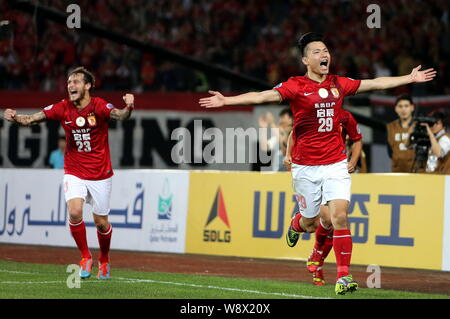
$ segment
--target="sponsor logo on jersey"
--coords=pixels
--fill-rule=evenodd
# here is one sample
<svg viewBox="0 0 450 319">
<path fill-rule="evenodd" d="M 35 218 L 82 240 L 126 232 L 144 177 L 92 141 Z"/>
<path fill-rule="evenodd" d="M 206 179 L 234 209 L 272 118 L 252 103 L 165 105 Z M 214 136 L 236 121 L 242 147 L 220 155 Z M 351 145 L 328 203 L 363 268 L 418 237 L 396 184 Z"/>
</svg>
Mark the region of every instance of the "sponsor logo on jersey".
<svg viewBox="0 0 450 319">
<path fill-rule="evenodd" d="M 85 118 L 81 117 L 78 117 L 76 120 L 76 124 L 78 127 L 82 127 L 84 126 L 86 122 Z"/>
<path fill-rule="evenodd" d="M 324 99 L 328 97 L 329 94 L 327 89 L 323 88 L 320 88 L 318 92 L 320 97 Z"/>
<path fill-rule="evenodd" d="M 222 191 L 219 186 L 219 188 L 216 194 L 215 199 L 210 211 L 203 233 L 203 241 L 208 242 L 217 242 L 221 243 L 223 242 L 227 243 L 231 242 L 231 229 L 226 210 L 225 203 Z M 220 228 L 216 222 L 216 226 L 212 229 L 207 228 L 215 219 L 220 219 L 223 225 L 229 228 L 226 230 L 221 227 Z M 223 229 L 216 229 L 221 228 Z"/>
<path fill-rule="evenodd" d="M 335 98 L 339 98 L 340 94 L 339 95 L 339 90 L 336 88 L 331 88 L 331 92 Z"/>
<path fill-rule="evenodd" d="M 92 127 L 96 126 L 96 119 L 94 113 L 89 113 L 91 114 L 88 114 L 87 120 L 90 127 Z"/>
</svg>

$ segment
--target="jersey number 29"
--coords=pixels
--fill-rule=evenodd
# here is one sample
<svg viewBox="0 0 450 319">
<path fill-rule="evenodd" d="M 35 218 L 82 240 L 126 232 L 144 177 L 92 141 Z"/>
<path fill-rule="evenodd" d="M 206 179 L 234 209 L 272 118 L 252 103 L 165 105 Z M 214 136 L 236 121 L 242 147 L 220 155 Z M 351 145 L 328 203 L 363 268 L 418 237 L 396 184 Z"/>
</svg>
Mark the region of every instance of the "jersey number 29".
<svg viewBox="0 0 450 319">
<path fill-rule="evenodd" d="M 318 129 L 318 132 L 331 132 L 333 128 L 333 118 L 329 117 L 327 118 L 319 118 L 319 122 L 320 126 Z"/>
</svg>

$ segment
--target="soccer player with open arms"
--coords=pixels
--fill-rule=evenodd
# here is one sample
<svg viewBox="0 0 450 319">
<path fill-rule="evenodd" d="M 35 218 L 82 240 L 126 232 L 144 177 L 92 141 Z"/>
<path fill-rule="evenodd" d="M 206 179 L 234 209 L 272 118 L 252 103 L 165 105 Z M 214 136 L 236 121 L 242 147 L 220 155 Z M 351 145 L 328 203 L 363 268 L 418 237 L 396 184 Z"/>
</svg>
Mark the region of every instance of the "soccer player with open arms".
<svg viewBox="0 0 450 319">
<path fill-rule="evenodd" d="M 312 253 L 308 259 L 306 265 L 309 272 L 313 274 L 313 285 L 325 285 L 325 281 L 323 269 L 324 262 L 333 247 L 333 229 L 328 207 L 322 197 L 322 204 L 320 207 L 320 223 L 315 232 L 315 241 Z M 362 137 L 358 124 L 350 112 L 342 110 L 340 119 L 341 123 L 341 135 L 342 141 L 346 144 L 347 138 L 352 142 L 349 154 L 347 154 L 348 162 L 348 173 L 354 173 L 363 148 Z M 291 172 L 292 160 L 292 150 L 295 142 L 292 131 L 288 138 L 286 154 L 283 165 Z"/>
<path fill-rule="evenodd" d="M 349 269 L 352 251 L 352 240 L 347 218 L 350 196 L 351 180 L 347 167 L 347 158 L 344 144 L 340 135 L 340 114 L 344 97 L 350 95 L 373 90 L 383 90 L 413 83 L 431 81 L 437 73 L 432 68 L 420 72 L 421 66 L 415 67 L 409 75 L 359 80 L 328 74 L 331 61 L 331 55 L 320 34 L 308 33 L 301 37 L 299 44 L 303 64 L 308 68 L 306 75 L 292 77 L 272 89 L 259 92 L 251 92 L 235 96 L 225 97 L 220 92 L 208 91 L 212 96 L 200 99 L 200 105 L 207 108 L 220 107 L 227 105 L 245 105 L 285 101 L 289 102 L 294 114 L 294 132 L 296 139 L 292 154 L 292 171 L 294 191 L 298 201 L 300 211 L 292 220 L 286 236 L 288 245 L 292 247 L 296 245 L 301 232 L 314 232 L 319 226 L 319 212 L 322 201 L 327 202 L 334 231 L 333 244 L 337 266 L 337 279 L 335 291 L 338 295 L 356 290 L 358 286 L 349 273 Z"/>
<path fill-rule="evenodd" d="M 111 185 L 113 173 L 110 157 L 108 137 L 108 119 L 125 120 L 129 118 L 134 107 L 134 98 L 133 94 L 126 94 L 123 98 L 127 107 L 118 109 L 100 98 L 90 96 L 90 90 L 95 86 L 95 77 L 83 67 L 79 67 L 69 73 L 67 82 L 68 98 L 47 107 L 37 113 L 30 115 L 19 115 L 15 110 L 9 109 L 4 110 L 4 118 L 9 121 L 24 126 L 32 126 L 47 120 L 58 120 L 64 129 L 67 143 L 65 154 L 64 167 L 65 171 L 63 181 L 65 196 L 69 213 L 69 224 L 71 233 L 81 253 L 82 257 L 80 264 L 80 278 L 89 278 L 92 271 L 92 256 L 87 244 L 86 229 L 83 219 L 83 205 L 85 201 L 93 206 L 93 216 L 97 229 L 97 233 L 100 249 L 98 279 L 110 279 L 110 264 L 109 255 L 112 227 L 108 220 L 110 205 Z"/>
</svg>

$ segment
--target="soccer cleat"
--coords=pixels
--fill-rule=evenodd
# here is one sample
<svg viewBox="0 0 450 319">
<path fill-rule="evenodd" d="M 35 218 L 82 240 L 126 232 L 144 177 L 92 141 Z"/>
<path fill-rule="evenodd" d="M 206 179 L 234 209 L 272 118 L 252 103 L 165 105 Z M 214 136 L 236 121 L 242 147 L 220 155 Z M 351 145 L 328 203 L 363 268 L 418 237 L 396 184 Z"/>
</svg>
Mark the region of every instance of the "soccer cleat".
<svg viewBox="0 0 450 319">
<path fill-rule="evenodd" d="M 81 279 L 86 279 L 90 277 L 92 272 L 92 258 L 82 258 L 81 262 L 80 263 L 80 268 L 79 275 Z"/>
<path fill-rule="evenodd" d="M 300 236 L 300 232 L 295 231 L 292 227 L 291 225 L 290 225 L 286 234 L 286 241 L 288 246 L 290 247 L 294 247 L 298 241 L 298 240 Z"/>
<path fill-rule="evenodd" d="M 318 286 L 322 286 L 325 285 L 324 274 L 323 276 L 323 271 L 322 267 L 318 267 L 316 271 L 313 274 L 313 284 Z"/>
<path fill-rule="evenodd" d="M 352 275 L 349 275 L 342 277 L 337 280 L 335 288 L 335 293 L 338 295 L 343 295 L 347 293 L 347 292 L 351 292 L 356 291 L 358 287 L 358 283 L 354 281 L 353 280 Z"/>
<path fill-rule="evenodd" d="M 311 273 L 315 273 L 313 272 L 317 271 L 320 266 L 320 263 L 322 259 L 322 255 L 323 251 L 320 251 L 314 248 L 312 253 L 308 259 L 306 264 L 307 266 L 307 270 Z"/>
<path fill-rule="evenodd" d="M 110 264 L 108 263 L 100 263 L 99 261 L 99 269 L 97 277 L 97 279 L 111 279 L 110 272 Z"/>
</svg>

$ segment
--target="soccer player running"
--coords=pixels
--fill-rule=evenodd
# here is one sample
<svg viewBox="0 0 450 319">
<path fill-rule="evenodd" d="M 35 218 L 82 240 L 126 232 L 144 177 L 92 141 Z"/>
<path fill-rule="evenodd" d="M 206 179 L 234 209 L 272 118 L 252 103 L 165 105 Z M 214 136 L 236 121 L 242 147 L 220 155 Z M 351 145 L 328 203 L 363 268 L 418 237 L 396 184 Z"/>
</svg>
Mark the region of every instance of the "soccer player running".
<svg viewBox="0 0 450 319">
<path fill-rule="evenodd" d="M 288 245 L 292 247 L 296 245 L 301 232 L 314 232 L 319 224 L 319 213 L 322 200 L 328 204 L 331 219 L 334 230 L 333 243 L 337 266 L 337 279 L 335 291 L 338 295 L 356 290 L 358 286 L 349 273 L 349 269 L 352 251 L 352 239 L 348 224 L 347 211 L 349 207 L 351 179 L 347 169 L 347 159 L 344 145 L 340 136 L 340 114 L 344 97 L 367 91 L 387 89 L 416 82 L 426 82 L 432 80 L 437 73 L 431 68 L 420 72 L 421 66 L 415 67 L 409 75 L 362 80 L 354 80 L 349 78 L 328 74 L 331 63 L 331 55 L 320 34 L 307 32 L 299 41 L 299 46 L 302 56 L 301 60 L 307 69 L 306 75 L 292 77 L 272 89 L 259 92 L 251 92 L 235 96 L 225 97 L 220 92 L 208 91 L 212 96 L 200 99 L 200 106 L 208 108 L 221 107 L 227 105 L 247 105 L 288 101 L 294 114 L 294 132 L 296 139 L 293 151 L 292 166 L 293 186 L 301 211 L 292 220 L 286 236 Z"/>
<path fill-rule="evenodd" d="M 308 271 L 313 274 L 313 285 L 325 285 L 325 280 L 323 272 L 323 265 L 325 260 L 333 247 L 333 229 L 328 207 L 324 201 L 320 207 L 320 222 L 315 232 L 315 241 L 313 251 L 306 263 Z M 356 171 L 358 161 L 362 152 L 363 145 L 362 140 L 362 135 L 359 129 L 358 124 L 350 112 L 342 110 L 341 115 L 341 138 L 346 145 L 347 137 L 352 144 L 348 155 L 348 172 L 352 173 Z M 284 164 L 287 170 L 291 171 L 292 161 L 292 149 L 295 142 L 292 132 L 289 136 Z"/>
<path fill-rule="evenodd" d="M 108 136 L 108 119 L 119 120 L 125 120 L 129 118 L 134 107 L 134 98 L 133 94 L 126 94 L 123 98 L 127 107 L 119 110 L 99 97 L 91 97 L 90 92 L 95 85 L 95 79 L 91 72 L 82 67 L 69 71 L 67 86 L 68 98 L 47 107 L 37 113 L 30 115 L 19 115 L 15 110 L 9 109 L 4 110 L 4 118 L 9 121 L 24 126 L 36 125 L 47 120 L 59 120 L 65 131 L 67 146 L 65 153 L 63 186 L 69 214 L 69 225 L 71 233 L 82 256 L 79 274 L 81 278 L 90 278 L 92 271 L 92 256 L 87 244 L 86 229 L 83 219 L 83 205 L 85 201 L 93 206 L 93 218 L 97 229 L 97 233 L 100 249 L 98 279 L 110 279 L 110 266 L 109 253 L 112 234 L 112 226 L 108 220 L 113 171 L 111 163 Z"/>
</svg>

